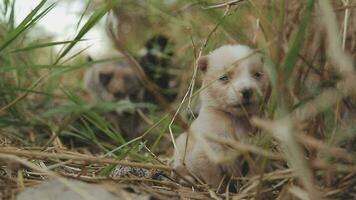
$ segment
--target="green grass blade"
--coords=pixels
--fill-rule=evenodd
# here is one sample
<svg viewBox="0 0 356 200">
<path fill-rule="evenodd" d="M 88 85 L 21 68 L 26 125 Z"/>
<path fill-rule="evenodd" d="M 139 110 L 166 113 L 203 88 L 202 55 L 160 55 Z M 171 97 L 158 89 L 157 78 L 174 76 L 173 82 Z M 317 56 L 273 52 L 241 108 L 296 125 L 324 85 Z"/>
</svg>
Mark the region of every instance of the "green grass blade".
<svg viewBox="0 0 356 200">
<path fill-rule="evenodd" d="M 12 51 L 12 53 L 28 51 L 35 49 L 41 48 L 50 47 L 58 45 L 66 44 L 76 42 L 84 41 L 87 39 L 80 39 L 82 40 L 72 41 L 74 40 L 67 41 L 51 42 L 47 43 L 43 43 L 31 45 L 30 46 L 18 49 Z"/>
<path fill-rule="evenodd" d="M 314 4 L 314 0 L 306 0 L 306 6 L 302 15 L 301 22 L 300 20 L 299 28 L 293 40 L 289 51 L 284 65 L 284 75 L 286 80 L 288 80 L 292 73 L 296 62 L 298 57 L 299 52 L 303 44 L 305 33 L 306 35 L 307 28 L 311 18 Z"/>
<path fill-rule="evenodd" d="M 74 42 L 70 43 L 58 57 L 55 62 L 55 64 L 56 64 L 74 47 L 77 42 L 76 41 L 81 39 L 93 26 L 99 22 L 102 18 L 114 5 L 115 4 L 109 4 L 109 3 L 103 6 L 93 13 L 86 23 L 85 23 L 76 36 L 74 40 Z"/>
<path fill-rule="evenodd" d="M 9 18 L 9 22 L 8 22 L 10 26 L 10 30 L 13 30 L 15 26 L 15 6 L 16 0 L 14 0 L 11 5 L 10 15 Z"/>
<path fill-rule="evenodd" d="M 83 12 L 82 13 L 77 23 L 76 28 L 77 29 L 79 29 L 79 27 L 81 23 L 83 20 L 83 19 L 89 8 L 91 3 L 91 1 L 88 1 Z"/>
<path fill-rule="evenodd" d="M 0 44 L 0 52 L 4 49 L 22 33 L 26 30 L 37 21 L 37 20 L 34 21 L 36 15 L 39 11 L 44 5 L 47 1 L 48 0 L 42 0 L 35 8 L 35 9 L 30 12 L 25 18 L 14 30 L 10 32 L 7 36 Z M 47 8 L 46 10 L 52 9 L 54 6 L 54 4 L 53 4 L 48 7 Z M 43 15 L 49 13 L 47 12 L 42 12 L 41 14 L 37 16 L 37 18 L 38 20 L 38 16 Z"/>
</svg>

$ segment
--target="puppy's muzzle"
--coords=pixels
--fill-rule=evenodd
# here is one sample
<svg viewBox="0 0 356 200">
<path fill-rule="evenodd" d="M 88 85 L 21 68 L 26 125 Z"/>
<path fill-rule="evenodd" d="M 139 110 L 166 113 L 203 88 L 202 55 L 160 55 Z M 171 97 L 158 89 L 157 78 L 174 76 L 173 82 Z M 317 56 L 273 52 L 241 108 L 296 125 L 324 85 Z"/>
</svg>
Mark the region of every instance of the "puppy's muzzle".
<svg viewBox="0 0 356 200">
<path fill-rule="evenodd" d="M 245 102 L 250 102 L 253 96 L 254 91 L 250 88 L 248 89 L 244 89 L 241 91 L 242 101 Z"/>
</svg>

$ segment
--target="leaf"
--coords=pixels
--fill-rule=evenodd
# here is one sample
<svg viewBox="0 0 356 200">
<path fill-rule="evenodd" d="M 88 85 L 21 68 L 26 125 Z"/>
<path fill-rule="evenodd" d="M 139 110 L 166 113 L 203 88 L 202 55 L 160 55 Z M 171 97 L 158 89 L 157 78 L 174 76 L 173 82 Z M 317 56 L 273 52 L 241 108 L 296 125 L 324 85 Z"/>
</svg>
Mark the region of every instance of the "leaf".
<svg viewBox="0 0 356 200">
<path fill-rule="evenodd" d="M 59 55 L 54 64 L 56 64 L 68 53 L 83 36 L 96 24 L 100 21 L 103 16 L 116 4 L 114 3 L 108 3 L 106 4 L 94 12 L 88 20 L 83 26 L 78 33 L 73 41 L 65 48 L 63 52 Z"/>
<path fill-rule="evenodd" d="M 48 47 L 64 44 L 72 43 L 75 42 L 84 41 L 87 39 L 80 39 L 82 40 L 74 41 L 73 40 L 67 41 L 51 42 L 47 43 L 43 43 L 31 45 L 30 46 L 18 49 L 12 51 L 12 53 L 27 51 L 29 51 L 35 49 Z"/>
<path fill-rule="evenodd" d="M 47 1 L 48 0 L 42 0 L 35 8 L 35 9 L 30 12 L 25 18 L 14 30 L 9 33 L 6 37 L 0 44 L 0 52 L 13 42 L 15 39 L 30 27 L 35 24 L 38 20 L 47 14 L 50 10 L 54 8 L 55 4 L 52 4 L 49 6 L 43 11 L 40 14 L 36 15 L 39 11 L 44 5 Z"/>
</svg>

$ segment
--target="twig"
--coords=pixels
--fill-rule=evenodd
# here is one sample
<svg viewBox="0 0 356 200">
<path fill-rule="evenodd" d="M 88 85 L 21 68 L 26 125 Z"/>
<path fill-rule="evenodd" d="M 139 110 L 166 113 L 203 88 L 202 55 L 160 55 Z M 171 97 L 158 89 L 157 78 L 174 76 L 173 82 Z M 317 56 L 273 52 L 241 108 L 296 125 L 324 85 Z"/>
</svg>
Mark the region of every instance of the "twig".
<svg viewBox="0 0 356 200">
<path fill-rule="evenodd" d="M 165 171 L 171 171 L 171 168 L 167 166 L 161 165 L 145 164 L 126 161 L 122 161 L 113 159 L 102 158 L 90 156 L 82 154 L 72 155 L 60 153 L 47 153 L 30 151 L 5 148 L 1 148 L 0 153 L 30 158 L 45 159 L 54 159 L 52 158 L 61 159 L 66 159 L 76 161 L 80 161 L 90 163 L 96 163 L 115 164 L 119 164 L 119 165 L 135 167 L 149 169 L 159 169 Z"/>
<path fill-rule="evenodd" d="M 308 146 L 312 147 L 321 151 L 325 151 L 337 158 L 343 159 L 344 160 L 348 162 L 352 162 L 356 160 L 355 159 L 354 156 L 350 155 L 346 150 L 338 147 L 332 147 L 327 145 L 321 141 L 315 138 L 305 134 L 300 134 L 296 135 L 297 139 L 305 145 Z"/>
<path fill-rule="evenodd" d="M 339 172 L 350 173 L 356 173 L 356 165 L 352 165 L 336 164 L 331 164 L 321 160 L 316 160 L 311 163 L 312 167 L 318 169 L 331 170 Z"/>
<path fill-rule="evenodd" d="M 283 157 L 278 153 L 274 153 L 255 146 L 248 144 L 241 143 L 241 142 L 229 139 L 222 138 L 216 137 L 208 137 L 208 139 L 218 143 L 227 145 L 232 148 L 242 153 L 249 152 L 266 157 L 270 159 L 277 160 L 283 160 Z"/>
<path fill-rule="evenodd" d="M 97 177 L 83 176 L 77 177 L 76 175 L 68 174 L 63 174 L 65 173 L 61 174 L 61 175 L 72 178 L 78 178 L 83 181 L 94 183 L 101 181 L 106 181 L 125 182 L 146 182 L 158 184 L 174 188 L 179 188 L 179 184 L 174 183 L 166 182 L 161 181 L 152 179 L 132 177 Z"/>
<path fill-rule="evenodd" d="M 224 7 L 229 6 L 235 5 L 245 0 L 232 0 L 227 2 L 222 3 L 209 6 L 208 6 L 203 9 L 211 9 Z"/>
<path fill-rule="evenodd" d="M 348 5 L 346 6 L 342 6 L 334 9 L 334 11 L 344 11 L 346 9 L 355 9 L 356 7 L 356 5 Z"/>
</svg>

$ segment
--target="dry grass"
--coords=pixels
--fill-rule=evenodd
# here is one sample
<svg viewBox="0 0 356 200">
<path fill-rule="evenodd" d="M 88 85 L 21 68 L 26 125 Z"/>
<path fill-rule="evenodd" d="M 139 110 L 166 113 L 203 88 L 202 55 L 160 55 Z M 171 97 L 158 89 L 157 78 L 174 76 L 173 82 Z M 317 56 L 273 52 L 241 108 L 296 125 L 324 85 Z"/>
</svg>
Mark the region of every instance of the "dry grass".
<svg viewBox="0 0 356 200">
<path fill-rule="evenodd" d="M 356 48 L 356 0 L 350 0 L 241 0 L 229 1 L 181 1 L 168 5 L 161 5 L 160 0 L 147 3 L 125 3 L 116 9 L 116 14 L 132 23 L 133 34 L 124 35 L 119 29 L 114 41 L 117 47 L 141 75 L 141 79 L 167 111 L 152 111 L 147 117 L 153 123 L 141 137 L 128 142 L 122 142 L 96 112 L 91 112 L 86 103 L 82 103 L 83 91 L 60 80 L 59 84 L 68 90 L 58 88 L 50 95 L 44 97 L 40 93 L 50 90 L 51 77 L 58 66 L 58 59 L 45 73 L 34 68 L 21 74 L 14 60 L 8 61 L 9 50 L 27 46 L 20 43 L 9 43 L 10 47 L 2 46 L 0 56 L 0 76 L 4 77 L 0 82 L 0 199 L 14 199 L 15 195 L 24 188 L 37 184 L 47 178 L 55 178 L 75 191 L 75 186 L 68 184 L 65 178 L 73 178 L 87 182 L 105 184 L 112 191 L 127 191 L 128 186 L 138 194 L 148 194 L 157 199 L 311 199 L 356 199 L 356 76 L 355 72 Z M 158 136 L 157 143 L 172 142 L 167 135 L 176 136 L 191 122 L 185 117 L 185 112 L 189 112 L 191 102 L 199 92 L 199 78 L 196 67 L 196 60 L 210 50 L 225 43 L 241 43 L 253 46 L 264 52 L 272 84 L 272 93 L 263 115 L 251 121 L 261 129 L 245 143 L 217 138 L 211 139 L 230 146 L 245 157 L 249 166 L 249 173 L 243 177 L 235 177 L 242 187 L 236 192 L 217 193 L 215 189 L 198 183 L 185 186 L 170 178 L 172 171 L 167 158 L 173 150 L 173 145 L 163 151 L 141 143 L 150 135 Z M 136 51 L 146 36 L 156 32 L 163 32 L 175 41 L 176 62 L 179 67 L 175 73 L 181 78 L 179 98 L 175 104 L 168 105 L 155 85 L 145 76 L 130 53 Z M 147 169 L 151 172 L 148 177 L 139 177 L 132 174 L 125 177 L 110 177 L 110 173 L 116 164 Z M 76 64 L 55 72 L 65 80 L 74 79 L 81 76 L 83 64 L 80 60 Z M 65 133 L 71 133 L 69 139 L 76 133 L 85 144 L 67 145 Z M 54 115 L 37 115 L 51 110 L 54 105 L 61 106 L 74 101 L 76 106 L 59 108 Z M 40 64 L 27 61 L 31 55 L 21 54 L 11 54 L 11 60 L 19 57 L 29 65 Z M 80 119 L 89 125 L 82 129 L 75 123 Z M 24 89 L 12 93 L 5 88 L 10 86 Z M 22 81 L 19 76 L 41 77 Z M 79 70 L 79 73 L 65 74 L 66 70 L 70 71 Z M 96 131 L 105 132 L 105 137 L 96 135 Z M 0 37 L 8 33 L 1 28 Z M 75 42 L 82 38 L 77 35 Z M 74 91 L 81 91 L 76 96 Z"/>
</svg>

